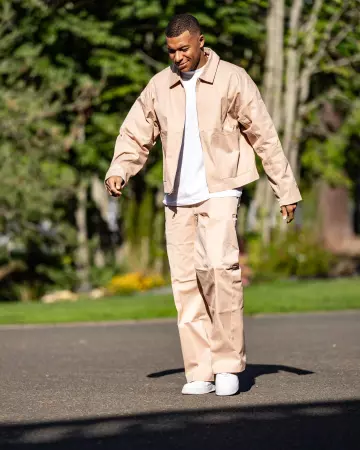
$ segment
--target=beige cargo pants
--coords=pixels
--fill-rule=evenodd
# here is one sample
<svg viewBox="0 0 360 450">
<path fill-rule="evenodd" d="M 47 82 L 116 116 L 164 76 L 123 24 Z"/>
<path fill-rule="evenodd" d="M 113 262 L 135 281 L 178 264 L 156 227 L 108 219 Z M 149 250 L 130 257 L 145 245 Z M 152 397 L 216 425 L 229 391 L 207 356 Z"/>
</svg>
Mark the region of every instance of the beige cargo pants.
<svg viewBox="0 0 360 450">
<path fill-rule="evenodd" d="M 235 373 L 243 371 L 246 363 L 243 326 L 243 293 L 239 263 L 239 251 L 236 230 L 236 224 L 239 199 L 235 197 L 226 197 L 222 198 L 212 198 L 196 205 L 183 207 L 165 207 L 166 233 L 166 242 L 171 274 L 173 292 L 178 315 L 178 325 L 187 381 L 212 381 L 216 373 L 226 372 Z"/>
</svg>

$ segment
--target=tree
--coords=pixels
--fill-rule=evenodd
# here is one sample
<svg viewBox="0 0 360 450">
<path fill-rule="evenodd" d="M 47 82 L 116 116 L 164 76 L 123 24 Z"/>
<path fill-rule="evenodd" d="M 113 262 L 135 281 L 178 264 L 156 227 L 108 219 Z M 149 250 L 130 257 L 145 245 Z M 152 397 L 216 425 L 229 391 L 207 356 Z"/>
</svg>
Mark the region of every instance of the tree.
<svg viewBox="0 0 360 450">
<path fill-rule="evenodd" d="M 358 75 L 356 69 L 360 61 L 360 51 L 358 46 L 360 9 L 358 0 L 332 1 L 315 0 L 310 4 L 302 0 L 294 0 L 288 6 L 284 0 L 271 0 L 269 4 L 267 24 L 267 33 L 268 39 L 264 91 L 265 101 L 283 138 L 284 151 L 296 174 L 300 175 L 299 156 L 303 136 L 307 134 L 306 129 L 312 125 L 308 122 L 310 114 L 318 109 L 323 102 L 342 98 L 341 86 L 349 77 Z M 262 234 L 265 242 L 269 241 L 271 228 L 274 224 L 274 200 L 266 188 L 265 202 L 256 206 L 263 208 Z M 259 183 L 255 199 L 263 198 L 263 183 Z"/>
<path fill-rule="evenodd" d="M 1 74 L 0 87 L 2 94 L 1 113 L 4 119 L 2 123 L 1 152 L 5 162 L 2 167 L 4 187 L 0 205 L 5 212 L 1 231 L 10 247 L 18 241 L 23 253 L 31 255 L 32 277 L 36 279 L 43 272 L 50 279 L 57 278 L 60 273 L 68 273 L 60 262 L 60 271 L 55 271 L 49 262 L 42 264 L 44 258 L 37 262 L 33 255 L 43 246 L 45 238 L 39 230 L 43 223 L 47 223 L 54 242 L 47 242 L 46 255 L 55 251 L 55 242 L 60 241 L 67 249 L 62 248 L 58 258 L 66 261 L 71 275 L 68 281 L 69 287 L 88 288 L 90 257 L 87 235 L 87 203 L 89 172 L 89 164 L 99 164 L 100 155 L 90 157 L 91 149 L 85 147 L 85 129 L 104 82 L 104 75 L 99 69 L 90 67 L 87 62 L 89 55 L 100 47 L 118 48 L 121 43 L 117 37 L 108 33 L 109 24 L 98 20 L 86 12 L 72 12 L 70 4 L 56 9 L 36 0 L 21 0 L 14 2 L 9 0 L 2 2 L 1 27 Z M 77 242 L 71 240 L 72 221 L 77 229 Z M 78 269 L 77 281 L 71 270 L 74 261 Z M 12 253 L 7 250 L 5 260 L 11 260 Z M 19 184 L 19 179 L 25 183 L 26 188 Z M 75 204 L 76 213 L 74 214 L 71 204 Z M 87 48 L 89 53 L 83 54 Z M 77 250 L 74 255 L 74 245 Z"/>
<path fill-rule="evenodd" d="M 5 1 L 1 3 L 0 26 L 0 148 L 2 163 L 0 169 L 1 182 L 0 203 L 1 265 L 4 278 L 13 275 L 6 267 L 26 269 L 29 278 L 38 270 L 38 279 L 41 271 L 41 264 L 46 259 L 61 265 L 61 261 L 68 248 L 72 245 L 72 227 L 63 220 L 65 213 L 64 206 L 73 193 L 74 172 L 66 161 L 66 155 L 63 151 L 63 142 L 66 132 L 65 128 L 58 119 L 60 114 L 64 111 L 64 90 L 69 82 L 65 70 L 55 70 L 47 64 L 47 60 L 40 56 L 41 48 L 37 43 L 31 44 L 31 37 L 36 30 L 37 22 L 45 15 L 42 5 L 37 2 L 15 2 Z M 26 7 L 32 7 L 34 14 L 31 18 L 23 12 Z M 40 83 L 39 75 L 41 71 L 45 74 Z M 10 290 L 9 295 L 15 295 Z"/>
</svg>

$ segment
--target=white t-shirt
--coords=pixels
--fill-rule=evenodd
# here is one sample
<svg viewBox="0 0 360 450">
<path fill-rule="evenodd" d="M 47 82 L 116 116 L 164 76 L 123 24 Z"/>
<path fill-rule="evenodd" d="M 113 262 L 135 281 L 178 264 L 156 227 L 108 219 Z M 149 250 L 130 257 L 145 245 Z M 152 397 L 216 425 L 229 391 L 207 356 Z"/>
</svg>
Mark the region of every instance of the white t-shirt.
<svg viewBox="0 0 360 450">
<path fill-rule="evenodd" d="M 231 196 L 240 197 L 242 193 L 242 188 L 212 193 L 209 193 L 208 189 L 204 164 L 203 152 L 200 138 L 196 102 L 196 83 L 204 68 L 203 67 L 195 71 L 186 72 L 181 74 L 186 96 L 186 114 L 183 138 L 173 192 L 165 195 L 164 204 L 168 206 L 181 206 L 192 205 L 214 197 L 224 197 Z"/>
</svg>

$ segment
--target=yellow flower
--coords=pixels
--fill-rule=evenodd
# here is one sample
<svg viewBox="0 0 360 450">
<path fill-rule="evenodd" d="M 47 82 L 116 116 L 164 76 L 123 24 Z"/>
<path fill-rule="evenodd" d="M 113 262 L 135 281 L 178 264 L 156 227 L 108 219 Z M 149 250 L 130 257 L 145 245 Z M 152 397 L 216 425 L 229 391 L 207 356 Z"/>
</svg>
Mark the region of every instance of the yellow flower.
<svg viewBox="0 0 360 450">
<path fill-rule="evenodd" d="M 139 272 L 135 272 L 133 273 L 129 273 L 127 274 L 114 276 L 110 282 L 107 287 L 108 292 L 112 294 L 128 294 L 140 291 L 146 291 L 153 288 L 163 286 L 165 283 L 165 281 L 161 275 L 157 274 L 145 275 Z"/>
</svg>

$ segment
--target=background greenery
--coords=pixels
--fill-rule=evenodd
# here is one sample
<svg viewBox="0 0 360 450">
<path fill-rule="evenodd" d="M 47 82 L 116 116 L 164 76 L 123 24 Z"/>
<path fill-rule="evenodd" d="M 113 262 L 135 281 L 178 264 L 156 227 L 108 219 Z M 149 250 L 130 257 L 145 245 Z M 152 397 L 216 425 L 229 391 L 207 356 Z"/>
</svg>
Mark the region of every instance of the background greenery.
<svg viewBox="0 0 360 450">
<path fill-rule="evenodd" d="M 167 258 L 164 250 L 161 152 L 158 144 L 152 151 L 146 168 L 130 184 L 120 202 L 107 198 L 102 182 L 112 156 L 115 139 L 122 120 L 139 93 L 151 76 L 168 64 L 164 32 L 165 26 L 172 15 L 181 12 L 192 12 L 201 22 L 207 43 L 224 59 L 244 67 L 262 88 L 270 109 L 271 98 L 267 96 L 267 76 L 274 65 L 268 48 L 272 38 L 271 16 L 279 5 L 284 9 L 283 47 L 285 66 L 279 67 L 280 79 L 284 81 L 282 105 L 290 98 L 288 63 L 296 50 L 299 77 L 293 84 L 296 104 L 300 105 L 293 128 L 300 131 L 292 137 L 293 148 L 300 148 L 295 156 L 296 170 L 305 200 L 292 231 L 287 233 L 278 225 L 272 211 L 279 212 L 275 205 L 265 212 L 259 204 L 261 184 L 248 186 L 244 194 L 239 229 L 245 261 L 255 281 L 293 276 L 310 277 L 356 273 L 360 254 L 359 240 L 356 234 L 360 232 L 360 144 L 359 135 L 360 51 L 359 2 L 355 0 L 306 1 L 262 0 L 171 0 L 71 1 L 1 0 L 0 5 L 0 296 L 2 301 L 39 299 L 46 292 L 58 289 L 85 291 L 107 285 L 115 274 L 140 271 L 168 276 Z M 344 221 L 349 227 L 346 251 L 325 244 L 323 237 L 334 221 L 323 222 L 324 212 L 318 205 L 331 202 L 318 194 L 326 189 L 340 189 L 346 202 Z M 302 6 L 295 40 L 291 26 L 296 4 Z M 280 119 L 278 128 L 282 137 L 287 133 Z M 339 229 L 335 241 L 341 241 L 343 227 Z M 341 215 L 337 204 L 332 207 Z"/>
</svg>

